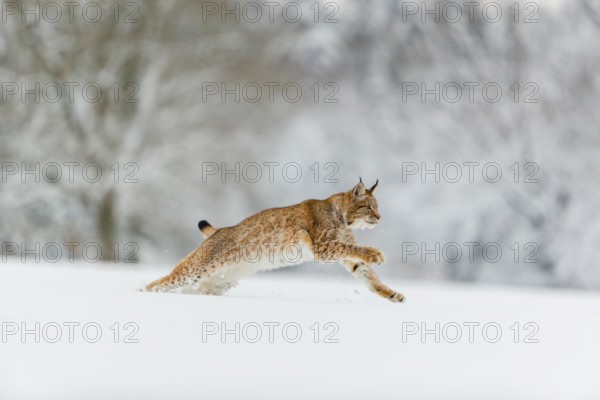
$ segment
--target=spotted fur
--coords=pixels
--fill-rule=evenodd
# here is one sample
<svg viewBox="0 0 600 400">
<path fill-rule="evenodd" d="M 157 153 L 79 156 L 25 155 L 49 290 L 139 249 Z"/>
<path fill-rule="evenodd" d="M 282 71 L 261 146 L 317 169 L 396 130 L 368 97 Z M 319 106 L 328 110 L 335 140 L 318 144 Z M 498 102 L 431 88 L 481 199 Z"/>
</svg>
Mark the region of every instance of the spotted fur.
<svg viewBox="0 0 600 400">
<path fill-rule="evenodd" d="M 404 302 L 404 296 L 383 284 L 373 270 L 372 264 L 382 264 L 385 260 L 384 254 L 378 249 L 357 244 L 352 230 L 373 228 L 381 218 L 374 192 L 379 182 L 367 190 L 361 180 L 352 190 L 334 195 L 324 200 L 310 200 L 288 207 L 268 209 L 254 215 L 231 227 L 215 228 L 206 221 L 201 221 L 198 226 L 206 240 L 179 263 L 170 274 L 147 285 L 146 291 L 171 291 L 177 289 L 203 294 L 221 295 L 235 285 L 239 279 L 255 272 L 285 267 L 311 261 L 326 263 L 338 262 L 376 294 L 393 302 Z"/>
</svg>

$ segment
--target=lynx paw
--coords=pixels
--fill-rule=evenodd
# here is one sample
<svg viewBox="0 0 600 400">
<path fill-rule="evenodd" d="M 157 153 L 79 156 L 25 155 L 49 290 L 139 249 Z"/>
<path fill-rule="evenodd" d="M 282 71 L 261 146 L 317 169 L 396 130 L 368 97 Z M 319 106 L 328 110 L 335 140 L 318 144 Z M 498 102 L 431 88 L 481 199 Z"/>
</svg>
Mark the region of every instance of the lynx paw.
<svg viewBox="0 0 600 400">
<path fill-rule="evenodd" d="M 374 248 L 368 248 L 368 250 L 365 258 L 365 262 L 368 264 L 375 264 L 379 265 L 384 263 L 385 261 L 385 256 L 381 250 Z"/>
<path fill-rule="evenodd" d="M 394 292 L 388 299 L 393 302 L 396 303 L 403 303 L 405 300 L 405 296 L 402 294 L 398 292 Z"/>
</svg>

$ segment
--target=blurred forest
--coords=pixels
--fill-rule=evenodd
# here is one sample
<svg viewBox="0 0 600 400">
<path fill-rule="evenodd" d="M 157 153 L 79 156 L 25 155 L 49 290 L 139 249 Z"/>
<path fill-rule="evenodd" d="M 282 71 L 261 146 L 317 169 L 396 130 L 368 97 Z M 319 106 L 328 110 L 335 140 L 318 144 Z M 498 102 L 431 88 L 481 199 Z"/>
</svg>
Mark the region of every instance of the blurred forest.
<svg viewBox="0 0 600 400">
<path fill-rule="evenodd" d="M 4 180 L 0 184 L 0 242 L 99 242 L 105 250 L 115 243 L 137 242 L 139 262 L 174 264 L 202 241 L 196 223 L 205 218 L 216 226 L 229 226 L 264 208 L 287 205 L 351 189 L 360 175 L 368 185 L 379 179 L 378 197 L 383 218 L 376 230 L 356 233 L 360 242 L 381 247 L 388 257 L 383 274 L 414 278 L 589 288 L 600 289 L 600 268 L 594 256 L 600 237 L 598 176 L 600 141 L 600 5 L 592 0 L 537 3 L 536 22 L 523 22 L 529 11 L 521 2 L 518 21 L 503 1 L 504 16 L 492 24 L 476 11 L 473 22 L 465 17 L 456 22 L 409 14 L 403 2 L 350 0 L 334 2 L 299 2 L 304 13 L 298 22 L 289 22 L 277 7 L 271 23 L 264 3 L 262 19 L 251 23 L 249 1 L 236 3 L 250 14 L 236 22 L 235 16 L 213 15 L 214 7 L 237 7 L 235 2 L 204 2 L 193 0 L 131 2 L 110 0 L 94 2 L 103 8 L 102 19 L 91 23 L 77 10 L 71 23 L 65 16 L 57 23 L 22 13 L 23 8 L 51 11 L 47 1 L 3 2 L 0 30 L 0 73 L 2 84 L 0 149 Z M 436 243 L 497 242 L 505 253 L 499 262 L 490 262 L 480 255 L 456 262 L 411 256 L 403 260 L 404 243 L 426 243 L 432 249 Z M 404 175 L 407 165 L 462 163 L 497 163 L 502 167 L 503 179 L 493 184 L 481 178 L 480 168 L 473 183 L 464 178 L 457 183 Z M 235 179 L 235 175 L 206 174 L 213 166 L 234 168 L 236 161 L 242 165 L 296 162 L 304 173 L 296 183 L 282 177 L 278 168 L 273 179 Z M 33 177 L 12 172 L 15 166 L 21 169 L 76 162 L 100 164 L 104 173 L 98 182 L 83 181 L 79 165 L 72 183 L 65 176 L 35 182 Z M 434 89 L 436 82 L 478 82 L 473 102 L 464 92 L 459 101 L 435 100 L 435 95 L 407 95 L 418 83 Z M 53 86 L 37 102 L 33 93 L 23 96 L 22 85 L 29 89 L 53 83 L 65 88 L 65 82 L 77 83 L 71 102 L 64 91 L 59 101 L 51 102 Z M 212 93 L 224 83 L 229 90 L 237 84 L 251 91 L 263 87 L 261 100 Z M 491 81 L 503 88 L 502 98 L 495 103 L 482 98 L 480 88 Z M 89 82 L 102 89 L 103 97 L 95 102 L 81 95 L 81 88 Z M 290 82 L 304 93 L 297 102 L 284 97 L 280 88 Z M 534 263 L 524 263 L 527 242 L 535 244 Z M 273 102 L 266 95 L 267 82 L 277 82 Z M 521 252 L 516 261 L 510 248 L 516 242 Z M 527 183 L 524 178 L 534 169 L 536 181 Z"/>
</svg>

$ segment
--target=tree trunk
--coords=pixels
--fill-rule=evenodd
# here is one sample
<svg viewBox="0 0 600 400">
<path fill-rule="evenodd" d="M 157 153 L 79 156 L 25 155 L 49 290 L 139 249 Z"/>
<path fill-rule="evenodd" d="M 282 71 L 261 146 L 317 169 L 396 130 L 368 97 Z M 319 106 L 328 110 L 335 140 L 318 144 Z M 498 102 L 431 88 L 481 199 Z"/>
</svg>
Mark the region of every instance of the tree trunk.
<svg viewBox="0 0 600 400">
<path fill-rule="evenodd" d="M 116 197 L 114 189 L 110 189 L 103 198 L 100 203 L 98 213 L 98 237 L 102 251 L 102 260 L 107 261 L 115 261 L 115 251 L 117 251 L 114 246 L 119 246 L 119 244 L 115 245 L 117 230 L 116 222 L 115 197 Z"/>
</svg>

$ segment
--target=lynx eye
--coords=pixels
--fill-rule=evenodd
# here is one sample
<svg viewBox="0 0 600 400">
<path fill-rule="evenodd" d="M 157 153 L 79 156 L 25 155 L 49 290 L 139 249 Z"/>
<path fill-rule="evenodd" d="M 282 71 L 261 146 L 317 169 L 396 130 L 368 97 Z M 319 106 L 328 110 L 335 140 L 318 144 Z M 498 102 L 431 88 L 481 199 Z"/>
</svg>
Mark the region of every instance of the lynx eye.
<svg viewBox="0 0 600 400">
<path fill-rule="evenodd" d="M 368 206 L 368 210 L 370 211 L 374 211 L 373 210 L 372 206 Z"/>
</svg>

